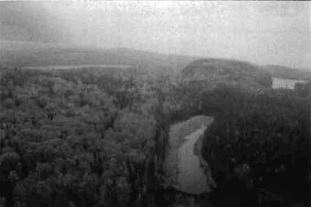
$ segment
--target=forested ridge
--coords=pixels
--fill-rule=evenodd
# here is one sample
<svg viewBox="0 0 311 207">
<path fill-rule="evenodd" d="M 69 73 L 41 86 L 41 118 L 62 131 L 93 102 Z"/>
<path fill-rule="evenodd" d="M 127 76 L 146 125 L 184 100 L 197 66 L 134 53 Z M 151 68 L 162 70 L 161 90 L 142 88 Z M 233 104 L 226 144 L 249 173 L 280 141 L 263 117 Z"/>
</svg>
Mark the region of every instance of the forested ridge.
<svg viewBox="0 0 311 207">
<path fill-rule="evenodd" d="M 167 146 L 169 126 L 173 123 L 185 120 L 195 115 L 207 115 L 215 117 L 213 125 L 205 133 L 202 152 L 209 163 L 217 185 L 210 197 L 215 206 L 291 206 L 295 204 L 308 205 L 308 179 L 310 120 L 310 89 L 307 84 L 302 84 L 294 90 L 273 90 L 268 87 L 256 93 L 243 88 L 219 84 L 213 89 L 205 88 L 193 81 L 172 80 L 169 76 L 150 77 L 140 71 L 104 68 L 106 69 L 43 70 L 1 69 L 0 152 L 0 206 L 72 206 L 150 206 L 162 202 L 155 194 L 163 190 L 163 163 Z M 228 195 L 234 191 L 233 199 L 228 199 Z"/>
</svg>

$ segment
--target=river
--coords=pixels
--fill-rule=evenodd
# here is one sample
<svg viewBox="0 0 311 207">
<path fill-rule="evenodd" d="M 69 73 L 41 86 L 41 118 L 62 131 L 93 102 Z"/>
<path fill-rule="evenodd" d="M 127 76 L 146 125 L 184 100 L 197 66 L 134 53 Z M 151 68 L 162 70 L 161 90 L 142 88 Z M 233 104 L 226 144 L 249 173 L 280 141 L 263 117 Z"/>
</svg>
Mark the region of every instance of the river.
<svg viewBox="0 0 311 207">
<path fill-rule="evenodd" d="M 211 189 L 209 183 L 214 183 L 214 182 L 209 172 L 209 167 L 205 160 L 204 161 L 201 154 L 202 143 L 200 140 L 204 134 L 204 132 L 208 126 L 212 123 L 213 119 L 212 117 L 204 116 L 195 116 L 190 119 L 180 123 L 175 124 L 171 127 L 170 136 L 170 147 L 168 150 L 166 166 L 166 170 L 168 171 L 168 185 L 172 186 L 176 189 L 189 194 L 197 195 L 210 192 Z"/>
</svg>

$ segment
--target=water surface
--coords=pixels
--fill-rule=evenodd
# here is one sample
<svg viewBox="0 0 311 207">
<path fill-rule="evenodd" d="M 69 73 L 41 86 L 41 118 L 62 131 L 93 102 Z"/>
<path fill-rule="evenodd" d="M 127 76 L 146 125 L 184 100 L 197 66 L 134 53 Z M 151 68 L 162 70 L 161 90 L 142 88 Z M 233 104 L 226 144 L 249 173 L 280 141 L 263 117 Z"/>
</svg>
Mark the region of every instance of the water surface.
<svg viewBox="0 0 311 207">
<path fill-rule="evenodd" d="M 204 133 L 206 127 L 202 125 L 202 127 L 193 132 L 189 135 L 184 138 L 186 140 L 183 144 L 179 149 L 178 152 L 179 163 L 178 168 L 178 184 L 179 190 L 192 194 L 199 194 L 203 193 L 210 192 L 210 190 L 204 168 L 201 167 L 199 158 L 194 152 L 195 144 Z"/>
<path fill-rule="evenodd" d="M 210 192 L 210 184 L 216 186 L 209 169 L 208 163 L 203 158 L 201 153 L 203 136 L 206 129 L 213 121 L 213 117 L 206 116 L 200 115 L 202 116 L 195 116 L 185 121 L 174 124 L 170 127 L 169 140 L 169 147 L 166 153 L 166 158 L 164 166 L 166 174 L 165 180 L 165 184 L 168 188 L 170 186 L 183 192 L 196 195 Z"/>
<path fill-rule="evenodd" d="M 275 89 L 283 88 L 286 89 L 293 89 L 295 88 L 295 84 L 298 83 L 304 83 L 307 81 L 301 80 L 290 79 L 278 78 L 272 77 L 272 88 Z"/>
</svg>

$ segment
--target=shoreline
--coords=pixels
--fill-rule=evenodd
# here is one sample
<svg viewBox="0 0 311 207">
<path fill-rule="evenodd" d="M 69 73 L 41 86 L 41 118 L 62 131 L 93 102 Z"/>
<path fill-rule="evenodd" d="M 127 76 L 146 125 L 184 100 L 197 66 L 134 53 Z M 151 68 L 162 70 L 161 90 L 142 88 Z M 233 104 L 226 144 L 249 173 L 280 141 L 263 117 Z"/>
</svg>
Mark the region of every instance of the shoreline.
<svg viewBox="0 0 311 207">
<path fill-rule="evenodd" d="M 170 129 L 169 147 L 167 151 L 167 157 L 165 163 L 166 173 L 164 185 L 166 187 L 172 187 L 179 191 L 196 195 L 211 192 L 211 186 L 216 187 L 216 185 L 211 175 L 208 163 L 204 159 L 201 153 L 203 136 L 206 129 L 213 121 L 213 117 L 200 115 L 193 117 L 185 121 L 172 125 Z"/>
</svg>

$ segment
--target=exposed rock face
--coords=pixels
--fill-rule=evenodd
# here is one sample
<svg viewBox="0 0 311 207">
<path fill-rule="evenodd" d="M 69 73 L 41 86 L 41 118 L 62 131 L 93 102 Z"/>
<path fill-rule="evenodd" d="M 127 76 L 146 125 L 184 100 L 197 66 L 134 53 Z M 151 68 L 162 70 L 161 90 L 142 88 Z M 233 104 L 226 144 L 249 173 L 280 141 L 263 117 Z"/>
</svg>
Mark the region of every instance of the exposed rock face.
<svg viewBox="0 0 311 207">
<path fill-rule="evenodd" d="M 184 68 L 181 74 L 182 79 L 188 82 L 199 82 L 204 85 L 213 90 L 218 84 L 224 84 L 243 88 L 247 90 L 259 90 L 271 87 L 272 81 L 270 76 L 266 73 L 262 71 L 256 66 L 251 64 L 251 63 L 239 61 L 222 59 L 201 59 L 193 62 Z"/>
</svg>

